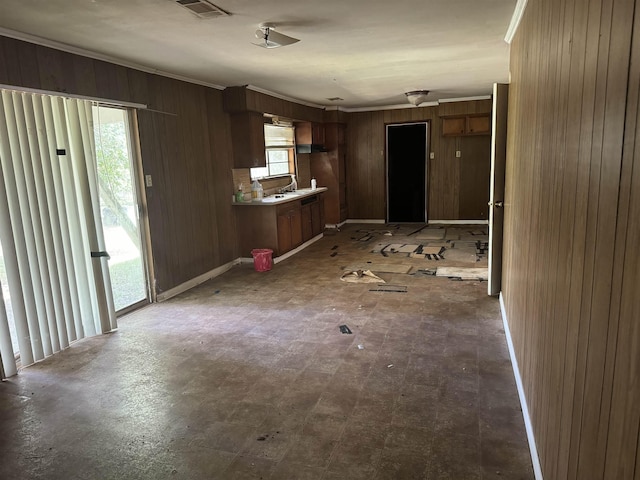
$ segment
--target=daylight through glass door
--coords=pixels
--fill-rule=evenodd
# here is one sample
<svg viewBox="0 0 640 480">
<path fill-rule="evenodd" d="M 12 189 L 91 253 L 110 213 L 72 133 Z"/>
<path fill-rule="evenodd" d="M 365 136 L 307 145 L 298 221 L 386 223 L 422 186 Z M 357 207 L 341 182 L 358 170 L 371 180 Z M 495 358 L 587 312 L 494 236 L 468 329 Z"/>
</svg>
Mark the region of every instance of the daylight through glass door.
<svg viewBox="0 0 640 480">
<path fill-rule="evenodd" d="M 117 312 L 148 298 L 148 285 L 145 272 L 144 256 L 142 252 L 138 204 L 135 186 L 134 165 L 130 139 L 130 128 L 127 110 L 99 105 L 94 107 L 94 126 L 100 202 L 100 209 L 107 251 L 110 257 L 109 265 L 115 308 Z"/>
</svg>

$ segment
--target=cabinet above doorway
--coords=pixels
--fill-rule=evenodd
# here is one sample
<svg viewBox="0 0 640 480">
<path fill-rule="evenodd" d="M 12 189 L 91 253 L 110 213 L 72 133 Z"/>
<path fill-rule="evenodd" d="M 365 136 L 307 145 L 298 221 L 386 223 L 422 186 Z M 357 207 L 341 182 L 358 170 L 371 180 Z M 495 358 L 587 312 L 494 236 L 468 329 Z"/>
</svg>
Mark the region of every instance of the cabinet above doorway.
<svg viewBox="0 0 640 480">
<path fill-rule="evenodd" d="M 491 123 L 489 114 L 480 114 L 478 115 L 471 115 L 451 117 L 442 117 L 442 136 L 457 136 L 480 135 L 489 135 L 491 132 Z"/>
</svg>

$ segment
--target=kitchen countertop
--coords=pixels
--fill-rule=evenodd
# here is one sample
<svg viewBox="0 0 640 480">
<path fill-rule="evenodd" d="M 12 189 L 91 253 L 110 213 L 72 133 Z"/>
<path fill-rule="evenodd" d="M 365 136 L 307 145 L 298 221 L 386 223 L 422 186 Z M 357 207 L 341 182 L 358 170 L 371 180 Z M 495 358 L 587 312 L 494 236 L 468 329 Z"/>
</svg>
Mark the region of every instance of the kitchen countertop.
<svg viewBox="0 0 640 480">
<path fill-rule="evenodd" d="M 277 205 L 292 201 L 297 200 L 327 191 L 328 187 L 318 187 L 314 190 L 309 188 L 299 189 L 294 192 L 289 192 L 282 194 L 274 194 L 261 199 L 253 199 L 252 201 L 238 202 L 233 201 L 233 205 L 242 206 L 270 206 Z M 281 198 L 280 195 L 284 195 Z"/>
</svg>

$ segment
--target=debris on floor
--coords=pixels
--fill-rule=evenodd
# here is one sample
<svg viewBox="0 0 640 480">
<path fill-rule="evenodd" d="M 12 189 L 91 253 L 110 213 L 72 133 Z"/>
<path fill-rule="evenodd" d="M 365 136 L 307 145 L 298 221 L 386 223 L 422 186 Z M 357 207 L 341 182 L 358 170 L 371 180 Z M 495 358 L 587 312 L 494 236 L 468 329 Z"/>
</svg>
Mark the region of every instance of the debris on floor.
<svg viewBox="0 0 640 480">
<path fill-rule="evenodd" d="M 403 245 L 398 249 L 396 250 L 400 253 L 410 253 L 414 252 L 423 246 L 421 245 L 413 244 L 409 244 L 407 245 Z"/>
<path fill-rule="evenodd" d="M 410 274 L 410 275 L 417 276 L 436 276 L 436 273 L 437 269 L 435 268 L 433 269 L 418 269 L 411 273 Z"/>
<path fill-rule="evenodd" d="M 384 280 L 373 273 L 369 270 L 351 270 L 346 272 L 342 275 L 340 279 L 345 282 L 352 283 L 386 283 Z"/>
<path fill-rule="evenodd" d="M 388 292 L 403 293 L 407 293 L 407 287 L 405 286 L 391 285 L 378 285 L 376 289 L 371 289 L 368 291 L 375 292 Z"/>
<path fill-rule="evenodd" d="M 436 271 L 436 276 L 440 277 L 457 278 L 463 280 L 488 280 L 488 268 L 475 268 L 453 267 L 439 267 Z"/>
<path fill-rule="evenodd" d="M 344 334 L 352 334 L 352 332 L 349 327 L 345 324 L 346 325 L 340 325 L 339 328 L 341 333 Z"/>
<path fill-rule="evenodd" d="M 409 273 L 412 267 L 411 265 L 401 264 L 380 264 L 372 263 L 365 266 L 359 265 L 353 265 L 342 268 L 346 271 L 369 270 L 373 272 L 382 273 Z"/>
</svg>

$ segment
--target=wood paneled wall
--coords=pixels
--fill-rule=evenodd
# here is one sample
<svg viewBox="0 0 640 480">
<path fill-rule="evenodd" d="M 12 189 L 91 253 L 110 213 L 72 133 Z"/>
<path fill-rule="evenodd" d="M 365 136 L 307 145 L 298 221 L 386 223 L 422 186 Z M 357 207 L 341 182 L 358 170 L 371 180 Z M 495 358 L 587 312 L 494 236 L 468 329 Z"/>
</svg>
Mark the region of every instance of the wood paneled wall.
<svg viewBox="0 0 640 480">
<path fill-rule="evenodd" d="M 509 103 L 505 215 L 505 245 L 502 282 L 505 307 L 545 479 L 640 479 L 639 435 L 640 431 L 640 192 L 639 92 L 640 86 L 640 12 L 633 0 L 529 0 L 524 16 L 511 47 L 511 79 Z"/>
<path fill-rule="evenodd" d="M 441 115 L 459 115 L 491 112 L 491 100 L 447 103 L 436 106 L 392 110 L 349 113 L 347 117 L 348 128 L 347 143 L 347 183 L 349 219 L 386 219 L 386 124 L 429 121 L 429 149 L 436 157 L 428 162 L 428 220 L 486 219 L 488 214 L 487 206 L 489 186 L 487 173 L 490 166 L 490 136 L 441 137 Z M 477 182 L 478 174 L 485 174 L 487 182 Z M 455 158 L 456 149 L 462 152 L 462 158 Z"/>
<path fill-rule="evenodd" d="M 233 189 L 231 175 L 232 155 L 228 115 L 222 110 L 222 93 L 214 89 L 179 81 L 68 53 L 0 36 L 0 84 L 58 92 L 111 100 L 147 104 L 149 108 L 163 113 L 140 110 L 139 115 L 140 140 L 144 173 L 153 177 L 153 187 L 147 189 L 149 218 L 156 277 L 156 292 L 161 293 L 238 257 L 234 215 L 231 204 Z"/>
</svg>

